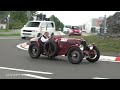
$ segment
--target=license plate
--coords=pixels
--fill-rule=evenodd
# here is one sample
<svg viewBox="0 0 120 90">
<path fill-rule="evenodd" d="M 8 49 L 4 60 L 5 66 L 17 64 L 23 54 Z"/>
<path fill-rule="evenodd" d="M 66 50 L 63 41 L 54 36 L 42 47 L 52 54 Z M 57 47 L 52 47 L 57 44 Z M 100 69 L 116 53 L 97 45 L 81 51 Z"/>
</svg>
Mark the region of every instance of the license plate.
<svg viewBox="0 0 120 90">
<path fill-rule="evenodd" d="M 78 33 L 73 33 L 76 34 L 80 34 Z"/>
</svg>

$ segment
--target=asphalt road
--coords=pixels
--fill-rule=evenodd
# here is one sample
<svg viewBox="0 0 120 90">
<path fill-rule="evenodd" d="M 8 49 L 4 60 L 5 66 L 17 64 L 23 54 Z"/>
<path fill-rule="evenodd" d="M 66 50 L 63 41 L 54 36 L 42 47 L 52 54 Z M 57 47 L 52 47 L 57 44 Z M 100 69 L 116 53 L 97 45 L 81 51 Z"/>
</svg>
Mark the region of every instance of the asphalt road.
<svg viewBox="0 0 120 90">
<path fill-rule="evenodd" d="M 76 65 L 72 64 L 68 62 L 66 57 L 60 56 L 59 56 L 52 60 L 50 60 L 46 57 L 42 56 L 38 59 L 34 59 L 34 60 L 30 58 L 28 52 L 19 49 L 15 46 L 21 43 L 26 42 L 26 40 L 22 40 L 18 38 L 19 39 L 0 39 L 0 79 L 38 79 L 42 78 L 59 79 L 91 79 L 97 77 L 101 78 L 118 79 L 120 78 L 120 72 L 119 67 L 120 69 L 120 63 L 109 62 L 105 62 L 99 61 L 95 63 L 91 63 L 85 60 L 80 64 Z M 49 73 L 53 73 L 51 74 L 47 74 L 47 72 Z"/>
</svg>

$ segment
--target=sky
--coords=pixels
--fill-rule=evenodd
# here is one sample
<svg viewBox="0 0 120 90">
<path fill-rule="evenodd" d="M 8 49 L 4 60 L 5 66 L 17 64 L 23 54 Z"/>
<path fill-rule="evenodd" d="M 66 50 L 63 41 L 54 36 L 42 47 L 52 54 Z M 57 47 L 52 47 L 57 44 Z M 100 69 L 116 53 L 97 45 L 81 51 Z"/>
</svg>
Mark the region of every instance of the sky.
<svg viewBox="0 0 120 90">
<path fill-rule="evenodd" d="M 105 14 L 107 17 L 111 15 L 115 14 L 115 12 L 120 12 L 120 11 L 38 11 L 38 13 L 42 13 L 46 14 L 47 17 L 51 17 L 49 16 L 54 15 L 59 18 L 60 21 L 64 23 L 64 25 L 82 25 L 91 19 L 94 18 L 104 17 Z"/>
</svg>

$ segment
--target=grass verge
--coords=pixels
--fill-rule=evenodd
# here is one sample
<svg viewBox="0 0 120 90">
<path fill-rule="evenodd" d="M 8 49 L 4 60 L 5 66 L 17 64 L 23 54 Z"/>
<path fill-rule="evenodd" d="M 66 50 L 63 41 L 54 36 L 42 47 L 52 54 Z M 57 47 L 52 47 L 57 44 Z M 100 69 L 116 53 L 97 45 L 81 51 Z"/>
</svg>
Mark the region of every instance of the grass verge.
<svg viewBox="0 0 120 90">
<path fill-rule="evenodd" d="M 120 38 L 111 38 L 98 36 L 92 35 L 94 36 L 75 36 L 78 38 L 84 38 L 87 42 L 87 44 L 91 43 L 95 43 L 102 53 L 103 52 L 111 52 L 120 53 Z"/>
<path fill-rule="evenodd" d="M 0 34 L 0 36 L 20 36 L 20 34 Z"/>
</svg>

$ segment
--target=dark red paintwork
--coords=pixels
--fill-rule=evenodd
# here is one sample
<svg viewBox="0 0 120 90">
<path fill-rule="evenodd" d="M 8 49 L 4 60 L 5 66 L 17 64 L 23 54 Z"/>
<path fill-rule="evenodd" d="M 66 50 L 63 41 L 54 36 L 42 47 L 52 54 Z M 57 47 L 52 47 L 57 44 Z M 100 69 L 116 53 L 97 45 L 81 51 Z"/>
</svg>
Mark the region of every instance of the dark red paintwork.
<svg viewBox="0 0 120 90">
<path fill-rule="evenodd" d="M 71 47 L 79 47 L 81 40 L 82 39 L 68 38 L 64 38 L 61 36 L 54 36 L 49 39 L 51 39 L 55 41 L 58 46 L 58 50 L 57 55 L 66 55 L 68 51 Z M 40 47 L 42 46 L 39 42 L 39 38 L 34 38 L 30 40 L 31 42 L 35 41 Z"/>
</svg>

